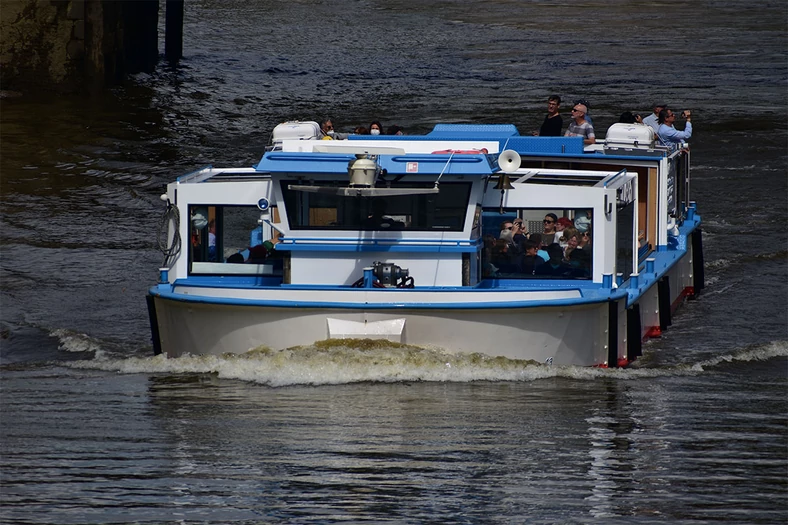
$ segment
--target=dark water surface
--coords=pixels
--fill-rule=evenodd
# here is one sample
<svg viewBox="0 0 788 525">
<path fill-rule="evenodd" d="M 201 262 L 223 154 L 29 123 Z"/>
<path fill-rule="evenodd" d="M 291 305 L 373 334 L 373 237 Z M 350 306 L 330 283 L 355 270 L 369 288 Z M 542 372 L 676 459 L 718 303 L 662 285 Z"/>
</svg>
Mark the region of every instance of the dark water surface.
<svg viewBox="0 0 788 525">
<path fill-rule="evenodd" d="M 186 5 L 184 60 L 176 71 L 165 67 L 93 98 L 25 95 L 0 100 L 0 523 L 92 523 L 785 523 L 788 519 L 788 44 L 788 8 L 782 2 L 702 1 L 687 3 L 600 0 L 596 2 L 488 1 L 188 1 Z M 154 236 L 163 208 L 159 196 L 168 180 L 202 166 L 248 166 L 258 160 L 274 126 L 283 120 L 332 118 L 343 132 L 377 119 L 421 134 L 438 122 L 515 123 L 524 135 L 538 128 L 551 93 L 590 100 L 598 136 L 627 109 L 647 114 L 653 101 L 693 110 L 693 194 L 703 218 L 707 287 L 700 299 L 686 304 L 663 337 L 645 345 L 645 357 L 627 371 L 547 367 L 413 349 L 314 348 L 295 354 L 165 360 L 152 357 L 144 295 L 162 261 Z"/>
</svg>

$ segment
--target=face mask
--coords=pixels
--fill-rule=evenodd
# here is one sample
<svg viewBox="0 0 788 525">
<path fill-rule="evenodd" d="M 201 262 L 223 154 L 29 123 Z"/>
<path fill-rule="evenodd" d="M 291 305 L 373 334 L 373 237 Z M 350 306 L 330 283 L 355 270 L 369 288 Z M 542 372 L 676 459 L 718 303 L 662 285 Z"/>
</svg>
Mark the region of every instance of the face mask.
<svg viewBox="0 0 788 525">
<path fill-rule="evenodd" d="M 334 130 L 330 130 L 328 132 L 327 130 L 327 134 L 330 136 L 333 136 L 334 134 Z"/>
<path fill-rule="evenodd" d="M 371 135 L 380 135 L 380 130 L 378 129 L 371 129 L 370 132 Z"/>
</svg>

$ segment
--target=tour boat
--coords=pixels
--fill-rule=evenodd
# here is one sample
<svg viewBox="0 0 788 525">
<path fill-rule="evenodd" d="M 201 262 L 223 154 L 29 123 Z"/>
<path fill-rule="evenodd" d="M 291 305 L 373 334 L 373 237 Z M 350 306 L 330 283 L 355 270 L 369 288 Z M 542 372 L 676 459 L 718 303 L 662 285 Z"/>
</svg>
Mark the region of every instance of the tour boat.
<svg viewBox="0 0 788 525">
<path fill-rule="evenodd" d="M 322 140 L 315 122 L 288 122 L 278 126 L 260 161 L 250 168 L 204 168 L 168 183 L 159 240 L 165 259 L 147 298 L 154 352 L 169 356 L 238 354 L 261 348 L 276 350 L 307 346 L 328 339 L 382 339 L 411 346 L 550 364 L 610 367 L 624 366 L 641 355 L 643 342 L 667 329 L 676 308 L 703 289 L 702 221 L 690 196 L 690 154 L 686 143 L 672 149 L 658 145 L 650 127 L 637 124 L 614 124 L 600 143 L 585 147 L 581 137 L 522 137 L 514 125 L 438 124 L 426 136 L 349 136 L 347 140 Z M 583 242 L 577 247 L 552 233 L 552 215 L 581 235 Z M 533 256 L 534 233 L 558 242 Z M 523 226 L 516 236 L 507 227 L 515 222 Z"/>
</svg>

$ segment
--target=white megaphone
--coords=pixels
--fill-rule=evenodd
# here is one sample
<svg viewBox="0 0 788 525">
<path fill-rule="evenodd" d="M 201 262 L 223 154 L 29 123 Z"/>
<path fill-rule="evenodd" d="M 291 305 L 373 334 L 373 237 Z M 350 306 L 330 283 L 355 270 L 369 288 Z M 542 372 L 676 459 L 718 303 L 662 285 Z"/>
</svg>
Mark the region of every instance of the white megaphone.
<svg viewBox="0 0 788 525">
<path fill-rule="evenodd" d="M 499 154 L 498 165 L 501 170 L 506 173 L 514 173 L 521 167 L 521 157 L 515 150 L 505 150 Z"/>
</svg>

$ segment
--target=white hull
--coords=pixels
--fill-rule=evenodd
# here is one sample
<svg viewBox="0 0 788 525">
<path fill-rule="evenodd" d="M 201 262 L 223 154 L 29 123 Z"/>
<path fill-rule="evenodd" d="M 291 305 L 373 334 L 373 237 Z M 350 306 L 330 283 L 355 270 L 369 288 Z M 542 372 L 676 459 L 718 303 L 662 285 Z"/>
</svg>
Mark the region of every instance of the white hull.
<svg viewBox="0 0 788 525">
<path fill-rule="evenodd" d="M 331 338 L 362 338 L 387 339 L 410 345 L 442 348 L 448 351 L 468 353 L 479 352 L 487 355 L 544 362 L 551 358 L 557 364 L 593 365 L 605 362 L 607 353 L 608 303 L 584 306 L 496 309 L 463 309 L 457 310 L 409 309 L 385 310 L 285 308 L 188 303 L 157 298 L 156 303 L 162 347 L 171 358 L 185 353 L 217 355 L 228 352 L 240 353 L 261 346 L 280 349 L 304 345 Z"/>
<path fill-rule="evenodd" d="M 616 366 L 628 361 L 627 319 L 625 299 L 616 300 L 616 332 L 611 334 L 610 325 L 611 308 L 609 302 L 575 305 L 527 307 L 430 309 L 402 306 L 392 309 L 332 308 L 289 307 L 222 304 L 218 302 L 180 301 L 158 296 L 154 298 L 161 350 L 170 357 L 184 355 L 220 355 L 226 353 L 241 353 L 263 346 L 274 350 L 310 345 L 321 340 L 347 338 L 385 339 L 409 345 L 443 349 L 453 353 L 480 353 L 490 356 L 563 365 L 590 366 Z M 669 303 L 674 311 L 691 291 L 693 286 L 692 247 L 665 274 L 669 279 Z M 657 283 L 652 276 L 652 284 L 640 297 L 637 303 L 640 307 L 639 333 L 642 341 L 660 332 L 660 301 Z M 614 338 L 616 362 L 610 363 L 609 343 Z M 518 293 L 509 293 L 514 301 Z"/>
</svg>

